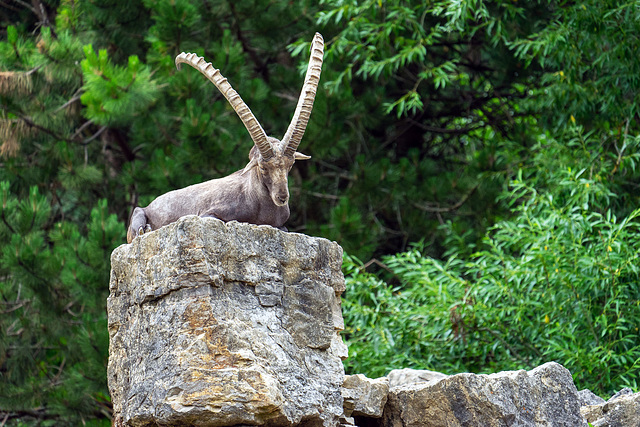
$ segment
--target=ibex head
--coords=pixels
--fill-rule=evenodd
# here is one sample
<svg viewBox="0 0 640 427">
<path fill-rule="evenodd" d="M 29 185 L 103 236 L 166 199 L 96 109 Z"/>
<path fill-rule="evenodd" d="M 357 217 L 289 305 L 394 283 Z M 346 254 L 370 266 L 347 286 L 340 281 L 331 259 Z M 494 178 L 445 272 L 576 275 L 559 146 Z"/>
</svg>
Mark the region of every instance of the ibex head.
<svg viewBox="0 0 640 427">
<path fill-rule="evenodd" d="M 291 122 L 282 140 L 267 136 L 265 132 L 251 111 L 238 94 L 216 68 L 202 58 L 192 53 L 182 53 L 175 58 L 176 66 L 180 69 L 180 64 L 185 63 L 197 69 L 212 82 L 225 97 L 234 109 L 247 129 L 254 143 L 249 155 L 250 161 L 242 172 L 243 175 L 255 168 L 258 178 L 267 189 L 273 202 L 277 206 L 283 206 L 288 203 L 289 195 L 287 177 L 289 171 L 296 160 L 305 160 L 311 158 L 296 151 L 305 131 L 313 105 L 320 77 L 323 59 L 324 42 L 320 34 L 316 33 L 312 42 L 310 58 L 302 90 Z"/>
</svg>

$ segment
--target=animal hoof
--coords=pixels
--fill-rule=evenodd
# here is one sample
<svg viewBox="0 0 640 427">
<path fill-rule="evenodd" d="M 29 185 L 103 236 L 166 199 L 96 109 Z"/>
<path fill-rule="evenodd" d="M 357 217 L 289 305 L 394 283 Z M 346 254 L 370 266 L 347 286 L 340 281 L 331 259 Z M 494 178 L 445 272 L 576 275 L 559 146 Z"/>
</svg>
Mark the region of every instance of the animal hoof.
<svg viewBox="0 0 640 427">
<path fill-rule="evenodd" d="M 142 236 L 142 235 L 151 231 L 152 231 L 151 226 L 148 224 L 144 225 L 146 226 L 140 226 L 138 229 L 136 238 L 138 236 Z"/>
</svg>

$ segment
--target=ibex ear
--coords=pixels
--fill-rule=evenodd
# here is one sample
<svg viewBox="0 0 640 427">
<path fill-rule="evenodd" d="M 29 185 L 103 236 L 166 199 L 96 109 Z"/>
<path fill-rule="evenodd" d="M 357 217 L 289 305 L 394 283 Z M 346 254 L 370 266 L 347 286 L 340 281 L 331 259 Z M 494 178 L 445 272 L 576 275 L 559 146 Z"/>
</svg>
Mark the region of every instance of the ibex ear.
<svg viewBox="0 0 640 427">
<path fill-rule="evenodd" d="M 307 160 L 311 158 L 311 156 L 306 155 L 296 151 L 294 154 L 294 160 Z"/>
<path fill-rule="evenodd" d="M 257 165 L 258 161 L 255 157 L 250 160 L 250 161 L 245 167 L 242 172 L 241 175 L 243 175 Z"/>
</svg>

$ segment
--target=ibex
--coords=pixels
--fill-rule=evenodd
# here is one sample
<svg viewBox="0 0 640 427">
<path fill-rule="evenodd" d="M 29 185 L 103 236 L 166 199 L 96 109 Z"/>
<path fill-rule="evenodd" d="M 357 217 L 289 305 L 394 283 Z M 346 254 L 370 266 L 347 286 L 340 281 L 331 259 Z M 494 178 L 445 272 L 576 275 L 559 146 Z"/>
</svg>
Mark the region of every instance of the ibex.
<svg viewBox="0 0 640 427">
<path fill-rule="evenodd" d="M 193 185 L 161 195 L 144 208 L 136 207 L 133 211 L 127 233 L 127 240 L 130 244 L 135 237 L 173 222 L 183 216 L 191 214 L 217 218 L 225 222 L 233 220 L 255 224 L 263 224 L 286 230 L 284 224 L 290 216 L 288 182 L 288 173 L 296 160 L 305 160 L 311 158 L 297 151 L 310 116 L 319 82 L 323 58 L 324 43 L 321 35 L 316 33 L 311 45 L 311 53 L 303 87 L 291 122 L 282 140 L 267 136 L 249 108 L 218 70 L 196 54 L 183 52 L 177 56 L 175 62 L 178 69 L 182 63 L 190 65 L 198 70 L 214 84 L 232 106 L 247 129 L 254 143 L 249 155 L 250 162 L 242 169 L 228 176 Z"/>
</svg>

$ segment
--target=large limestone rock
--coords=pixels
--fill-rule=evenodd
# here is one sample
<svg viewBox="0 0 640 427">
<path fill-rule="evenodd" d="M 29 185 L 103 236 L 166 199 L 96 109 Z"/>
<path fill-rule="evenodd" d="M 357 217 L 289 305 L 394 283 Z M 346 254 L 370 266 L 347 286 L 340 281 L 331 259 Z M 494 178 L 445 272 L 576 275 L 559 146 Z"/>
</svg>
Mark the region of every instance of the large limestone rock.
<svg viewBox="0 0 640 427">
<path fill-rule="evenodd" d="M 556 363 L 551 362 L 529 371 L 508 371 L 490 375 L 458 374 L 436 381 L 417 383 L 391 388 L 381 423 L 384 427 L 409 426 L 440 427 L 471 426 L 556 426 L 577 427 L 585 425 L 581 415 L 577 389 L 568 370 Z"/>
<path fill-rule="evenodd" d="M 342 412 L 341 386 L 344 378 L 342 360 L 348 353 L 339 335 L 343 325 L 339 295 L 344 291 L 344 279 L 341 271 L 342 249 L 335 243 L 294 233 L 285 233 L 268 226 L 257 226 L 189 216 L 120 247 L 113 251 L 108 316 L 110 343 L 108 378 L 116 425 L 192 425 L 203 426 L 317 424 L 336 425 Z"/>
</svg>

